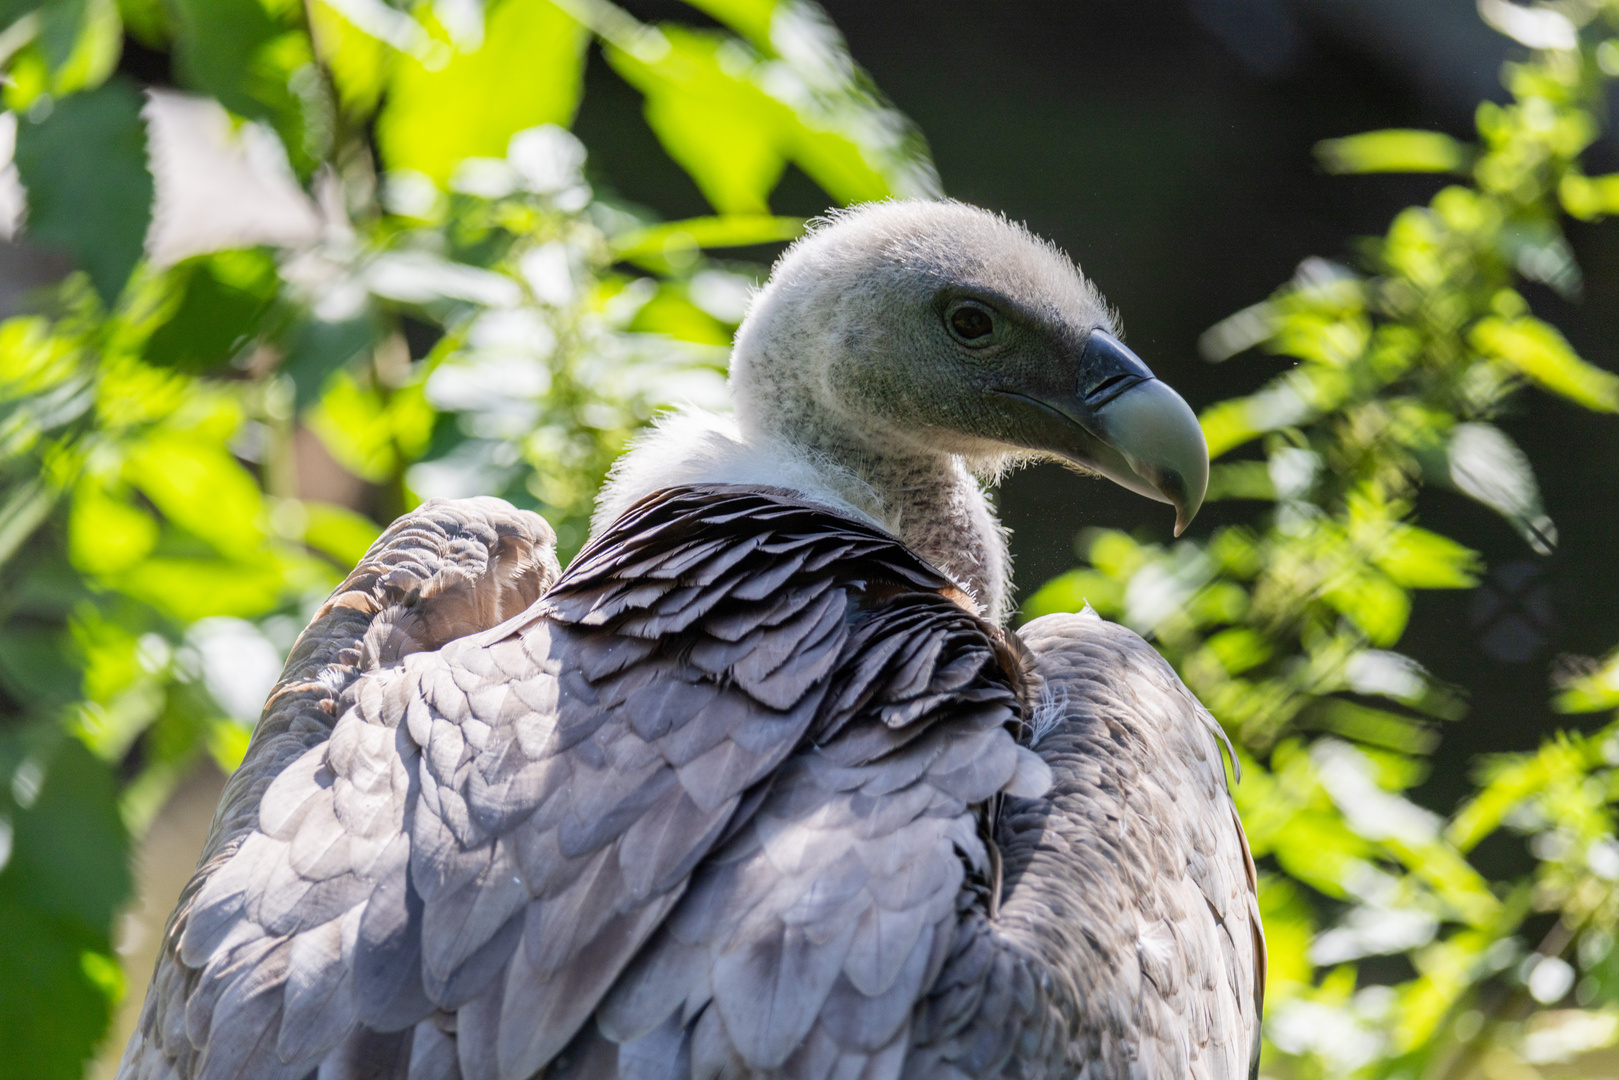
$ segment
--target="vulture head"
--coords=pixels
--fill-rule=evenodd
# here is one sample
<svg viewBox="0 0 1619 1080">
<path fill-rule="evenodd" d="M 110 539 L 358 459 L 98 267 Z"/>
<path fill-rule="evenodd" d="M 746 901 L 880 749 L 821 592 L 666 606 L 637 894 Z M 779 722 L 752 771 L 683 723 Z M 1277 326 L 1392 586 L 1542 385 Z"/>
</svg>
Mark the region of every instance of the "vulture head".
<svg viewBox="0 0 1619 1080">
<path fill-rule="evenodd" d="M 1208 477 L 1207 449 L 1194 413 L 1119 340 L 1116 319 L 1097 290 L 1059 249 L 998 215 L 956 202 L 894 201 L 837 213 L 791 247 L 780 259 L 739 329 L 730 365 L 734 418 L 687 414 L 667 423 L 620 463 L 597 518 L 609 521 L 637 498 L 660 487 L 705 481 L 786 486 L 877 522 L 953 576 L 991 619 L 1004 616 L 1007 568 L 1005 538 L 979 486 L 1020 462 L 1049 458 L 1175 506 L 1177 535 L 1201 506 Z"/>
</svg>

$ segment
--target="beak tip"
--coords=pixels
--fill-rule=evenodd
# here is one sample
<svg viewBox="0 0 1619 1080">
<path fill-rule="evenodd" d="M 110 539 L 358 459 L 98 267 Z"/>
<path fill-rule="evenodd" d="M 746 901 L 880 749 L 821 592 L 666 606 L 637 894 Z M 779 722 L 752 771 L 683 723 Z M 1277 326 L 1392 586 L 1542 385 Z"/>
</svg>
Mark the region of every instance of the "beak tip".
<svg viewBox="0 0 1619 1080">
<path fill-rule="evenodd" d="M 1174 526 L 1174 536 L 1178 538 L 1185 532 L 1197 515 L 1201 507 L 1203 493 L 1198 490 L 1196 499 L 1183 501 L 1178 499 L 1173 501 L 1176 511 L 1176 518 Z"/>
</svg>

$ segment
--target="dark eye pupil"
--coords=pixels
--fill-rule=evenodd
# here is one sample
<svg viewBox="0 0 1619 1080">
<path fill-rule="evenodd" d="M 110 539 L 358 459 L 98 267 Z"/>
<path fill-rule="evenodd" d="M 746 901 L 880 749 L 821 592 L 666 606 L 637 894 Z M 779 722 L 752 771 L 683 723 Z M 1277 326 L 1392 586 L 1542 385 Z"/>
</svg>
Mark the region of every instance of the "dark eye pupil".
<svg viewBox="0 0 1619 1080">
<path fill-rule="evenodd" d="M 951 314 L 951 325 L 962 338 L 970 340 L 980 338 L 989 334 L 993 329 L 993 322 L 989 313 L 981 308 L 970 306 L 963 306 Z"/>
</svg>

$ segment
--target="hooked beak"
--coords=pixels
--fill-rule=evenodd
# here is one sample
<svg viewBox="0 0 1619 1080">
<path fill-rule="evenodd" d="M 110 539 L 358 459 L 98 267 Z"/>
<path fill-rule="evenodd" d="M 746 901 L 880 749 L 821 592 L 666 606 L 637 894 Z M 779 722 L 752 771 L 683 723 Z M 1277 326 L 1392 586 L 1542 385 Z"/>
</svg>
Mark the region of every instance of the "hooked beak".
<svg viewBox="0 0 1619 1080">
<path fill-rule="evenodd" d="M 1017 411 L 1022 441 L 1031 449 L 1044 451 L 1101 474 L 1128 489 L 1176 507 L 1175 535 L 1179 537 L 1198 511 L 1206 491 L 1209 469 L 1207 447 L 1196 416 L 1183 399 L 1155 376 L 1138 357 L 1108 332 L 1092 329 L 1081 353 L 1075 380 L 1038 392 L 1029 387 L 995 392 Z"/>
</svg>

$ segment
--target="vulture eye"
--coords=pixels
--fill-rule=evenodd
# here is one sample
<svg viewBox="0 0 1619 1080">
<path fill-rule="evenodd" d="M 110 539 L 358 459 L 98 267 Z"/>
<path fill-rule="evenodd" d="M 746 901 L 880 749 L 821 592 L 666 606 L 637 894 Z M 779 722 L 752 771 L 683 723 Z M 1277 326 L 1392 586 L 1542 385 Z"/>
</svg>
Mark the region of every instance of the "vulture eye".
<svg viewBox="0 0 1619 1080">
<path fill-rule="evenodd" d="M 950 307 L 946 319 L 948 327 L 957 339 L 970 346 L 980 347 L 991 343 L 996 329 L 996 318 L 988 308 L 974 302 L 962 302 Z"/>
</svg>

